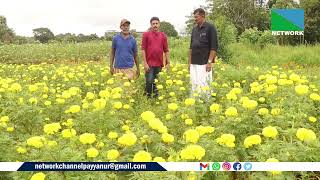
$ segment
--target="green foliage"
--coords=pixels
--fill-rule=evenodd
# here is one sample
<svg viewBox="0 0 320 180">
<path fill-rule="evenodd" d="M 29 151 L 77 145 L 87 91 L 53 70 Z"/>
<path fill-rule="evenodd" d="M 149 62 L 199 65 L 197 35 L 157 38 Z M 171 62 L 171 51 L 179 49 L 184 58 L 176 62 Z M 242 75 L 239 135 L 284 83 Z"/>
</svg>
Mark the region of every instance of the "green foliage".
<svg viewBox="0 0 320 180">
<path fill-rule="evenodd" d="M 54 39 L 54 35 L 51 31 L 50 29 L 46 28 L 35 28 L 37 29 L 33 29 L 34 38 L 40 42 L 43 43 L 48 43 L 48 41 Z"/>
<path fill-rule="evenodd" d="M 1 43 L 8 44 L 8 43 L 12 43 L 15 35 L 13 30 L 8 27 L 7 24 L 6 18 L 4 16 L 0 16 L 0 46 L 1 44 Z"/>
<path fill-rule="evenodd" d="M 228 47 L 229 44 L 236 42 L 236 29 L 234 25 L 224 17 L 223 16 L 219 16 L 215 19 L 211 16 L 208 17 L 210 23 L 210 21 L 214 23 L 216 27 L 218 35 L 218 57 L 222 58 L 224 61 L 228 62 L 231 57 L 231 55 L 230 51 Z"/>
<path fill-rule="evenodd" d="M 262 48 L 264 47 L 268 44 L 274 44 L 276 43 L 276 39 L 275 36 L 272 35 L 270 31 L 262 31 L 264 32 L 259 31 L 256 27 L 254 28 L 246 29 L 239 37 L 239 42 L 246 43 L 250 43 L 256 45 L 260 45 L 258 46 Z"/>
<path fill-rule="evenodd" d="M 165 21 L 161 21 L 160 27 L 160 31 L 165 33 L 168 37 L 176 37 L 178 36 L 178 32 L 176 31 L 174 26 L 170 23 Z"/>
<path fill-rule="evenodd" d="M 301 0 L 301 8 L 303 8 L 305 12 L 305 37 L 304 37 L 307 43 L 311 43 L 313 44 L 319 42 L 320 42 L 320 1 L 318 0 Z"/>
<path fill-rule="evenodd" d="M 307 46 L 303 45 L 297 46 L 282 46 L 270 44 L 266 45 L 266 47 L 262 49 L 258 45 L 240 43 L 236 43 L 229 46 L 232 56 L 230 63 L 237 65 L 250 65 L 263 66 L 280 65 L 286 67 L 297 64 L 304 66 L 318 66 L 320 62 L 319 60 L 320 58 L 319 54 L 315 53 L 320 51 L 320 45 L 312 46 Z"/>
<path fill-rule="evenodd" d="M 51 62 L 51 63 L 63 61 L 71 61 L 75 62 L 84 61 L 98 61 L 105 60 L 107 55 L 109 54 L 111 43 L 106 41 L 91 41 L 93 42 L 76 43 L 60 43 L 38 44 L 33 44 L 15 45 L 13 44 L 0 46 L 0 63 L 32 63 Z"/>
</svg>

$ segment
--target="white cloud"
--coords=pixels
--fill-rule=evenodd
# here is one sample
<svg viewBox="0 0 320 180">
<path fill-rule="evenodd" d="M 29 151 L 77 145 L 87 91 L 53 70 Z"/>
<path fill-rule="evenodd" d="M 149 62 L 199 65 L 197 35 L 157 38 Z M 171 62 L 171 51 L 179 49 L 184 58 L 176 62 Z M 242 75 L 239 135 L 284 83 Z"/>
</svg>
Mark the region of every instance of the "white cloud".
<svg viewBox="0 0 320 180">
<path fill-rule="evenodd" d="M 122 18 L 128 18 L 131 22 L 131 28 L 139 31 L 143 31 L 147 29 L 149 25 L 149 19 L 153 16 L 158 16 L 162 20 L 168 21 L 174 25 L 178 31 L 184 28 L 186 19 L 185 16 L 190 14 L 195 8 L 205 4 L 205 0 L 147 0 L 114 0 L 110 1 L 104 0 L 46 0 L 6 0 L 5 2 L 1 2 L 0 11 L 0 15 L 6 16 L 9 27 L 14 29 L 18 35 L 23 35 L 32 36 L 32 29 L 40 27 L 48 27 L 56 34 L 69 32 L 78 34 L 81 33 L 87 34 L 96 33 L 102 36 L 106 30 L 119 30 L 119 23 Z"/>
</svg>

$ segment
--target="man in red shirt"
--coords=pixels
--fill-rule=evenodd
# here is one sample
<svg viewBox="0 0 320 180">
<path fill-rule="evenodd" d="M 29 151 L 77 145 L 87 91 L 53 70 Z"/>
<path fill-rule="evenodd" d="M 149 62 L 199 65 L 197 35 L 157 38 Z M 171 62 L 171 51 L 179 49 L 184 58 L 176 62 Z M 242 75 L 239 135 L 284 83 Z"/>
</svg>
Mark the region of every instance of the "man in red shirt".
<svg viewBox="0 0 320 180">
<path fill-rule="evenodd" d="M 148 97 L 151 97 L 152 93 L 154 93 L 154 97 L 158 97 L 158 92 L 154 81 L 158 74 L 161 70 L 164 65 L 163 62 L 163 53 L 165 53 L 166 67 L 169 68 L 170 63 L 169 56 L 169 52 L 167 38 L 165 34 L 165 33 L 159 31 L 160 23 L 160 21 L 158 17 L 152 17 L 150 21 L 151 27 L 150 31 L 143 33 L 142 42 L 142 56 L 144 61 L 144 65 L 146 82 L 145 90 Z"/>
</svg>

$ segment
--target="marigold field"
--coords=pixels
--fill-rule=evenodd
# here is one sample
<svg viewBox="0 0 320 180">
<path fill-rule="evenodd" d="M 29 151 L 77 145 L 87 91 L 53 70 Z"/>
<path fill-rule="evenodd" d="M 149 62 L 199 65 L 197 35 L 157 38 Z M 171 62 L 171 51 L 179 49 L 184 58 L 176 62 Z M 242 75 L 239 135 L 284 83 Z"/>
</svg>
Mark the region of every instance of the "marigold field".
<svg viewBox="0 0 320 180">
<path fill-rule="evenodd" d="M 120 161 L 197 162 L 203 161 L 296 162 L 304 161 L 313 162 L 320 161 L 319 141 L 320 101 L 318 70 L 306 69 L 300 65 L 255 67 L 255 65 L 238 67 L 224 63 L 220 60 L 214 66 L 214 80 L 209 87 L 204 87 L 198 93 L 190 94 L 189 73 L 186 64 L 174 63 L 169 70 L 162 70 L 156 82 L 160 96 L 156 99 L 147 99 L 144 95 L 144 75 L 135 81 L 129 81 L 120 74 L 110 76 L 107 64 L 88 62 L 73 64 L 49 64 L 45 63 L 34 65 L 0 64 L 0 160 L 12 162 L 17 161 L 25 162 L 30 161 Z M 237 177 L 247 179 L 263 179 L 270 178 L 279 179 L 308 178 L 320 176 L 311 172 L 247 172 L 241 173 L 219 172 L 202 173 L 198 172 L 127 172 L 123 173 L 107 172 L 40 172 L 10 172 L 0 175 L 6 179 L 85 179 L 227 179 Z"/>
</svg>

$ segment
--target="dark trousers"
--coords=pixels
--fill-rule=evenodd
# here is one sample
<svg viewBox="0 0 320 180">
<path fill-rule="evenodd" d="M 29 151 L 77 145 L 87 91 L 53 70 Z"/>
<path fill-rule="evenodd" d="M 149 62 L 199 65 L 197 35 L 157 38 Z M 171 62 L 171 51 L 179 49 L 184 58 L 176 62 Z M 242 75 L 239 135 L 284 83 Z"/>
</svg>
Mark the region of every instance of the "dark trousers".
<svg viewBox="0 0 320 180">
<path fill-rule="evenodd" d="M 156 85 L 154 81 L 157 77 L 157 76 L 161 70 L 161 67 L 150 67 L 150 68 L 149 72 L 146 72 L 145 75 L 146 80 L 146 84 L 145 88 L 146 94 L 148 97 L 151 97 L 152 93 L 154 93 L 154 96 L 157 97 L 158 95 L 158 91 L 156 87 Z"/>
</svg>

